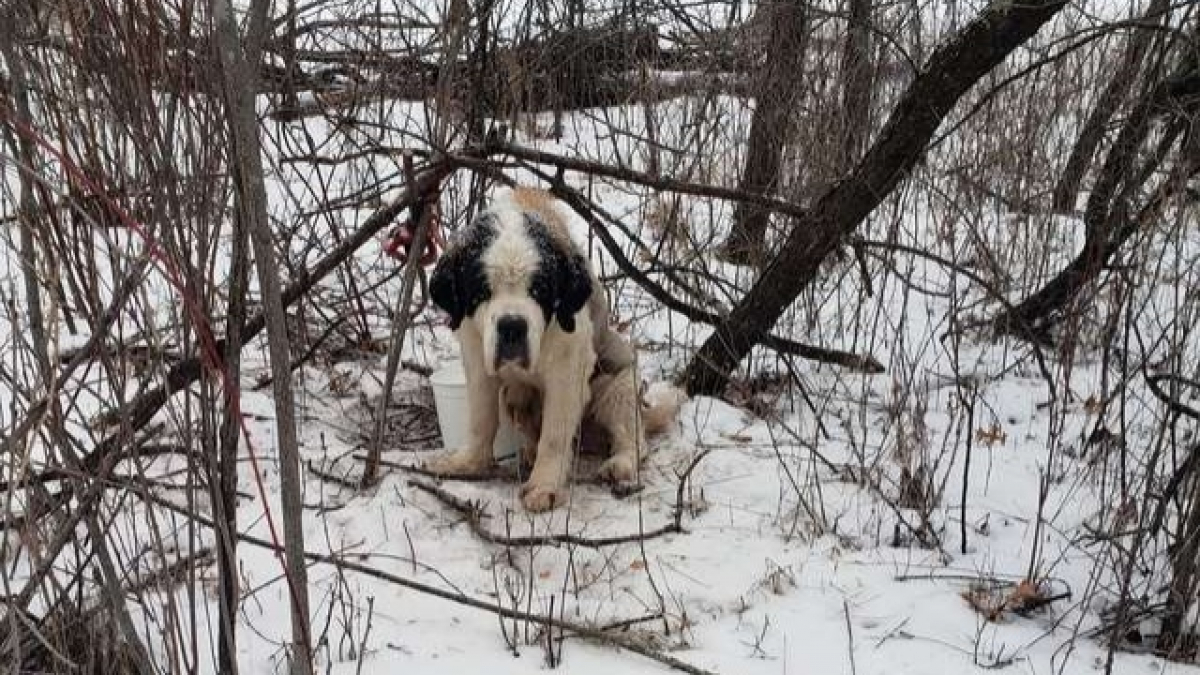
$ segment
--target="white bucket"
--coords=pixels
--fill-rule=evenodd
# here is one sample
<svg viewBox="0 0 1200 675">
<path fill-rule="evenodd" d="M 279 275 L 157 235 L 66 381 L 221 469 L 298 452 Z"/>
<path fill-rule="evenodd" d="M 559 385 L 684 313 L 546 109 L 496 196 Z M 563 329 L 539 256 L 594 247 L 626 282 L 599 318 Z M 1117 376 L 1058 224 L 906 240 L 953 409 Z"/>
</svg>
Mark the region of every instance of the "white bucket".
<svg viewBox="0 0 1200 675">
<path fill-rule="evenodd" d="M 466 378 L 461 361 L 454 360 L 444 364 L 430 375 L 430 381 L 433 391 L 438 422 L 445 448 L 452 450 L 465 449 L 469 440 L 469 408 Z M 519 449 L 523 437 L 511 424 L 506 415 L 500 415 L 500 422 L 493 445 L 493 456 L 497 458 L 514 455 Z"/>
</svg>

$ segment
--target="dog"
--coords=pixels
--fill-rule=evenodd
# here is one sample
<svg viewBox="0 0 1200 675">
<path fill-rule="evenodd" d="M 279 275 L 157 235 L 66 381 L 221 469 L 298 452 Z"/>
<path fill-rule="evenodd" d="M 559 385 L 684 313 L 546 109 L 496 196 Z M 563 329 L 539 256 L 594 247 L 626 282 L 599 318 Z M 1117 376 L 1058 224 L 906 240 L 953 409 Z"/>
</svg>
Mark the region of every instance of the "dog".
<svg viewBox="0 0 1200 675">
<path fill-rule="evenodd" d="M 460 343 L 468 390 L 469 444 L 425 465 L 432 473 L 481 474 L 492 468 L 494 438 L 502 415 L 508 417 L 524 439 L 520 454 L 522 463 L 531 469 L 519 492 L 524 507 L 531 512 L 547 511 L 565 502 L 577 439 L 584 425 L 600 430 L 608 440 L 609 456 L 599 469 L 601 478 L 621 484 L 635 481 L 646 446 L 646 435 L 664 432 L 673 423 L 683 398 L 676 389 L 653 405 L 642 400 L 632 347 L 610 324 L 606 295 L 579 246 L 571 238 L 557 201 L 545 191 L 520 186 L 501 193 L 453 240 L 436 265 L 429 281 L 429 299 L 449 316 L 449 324 Z"/>
</svg>

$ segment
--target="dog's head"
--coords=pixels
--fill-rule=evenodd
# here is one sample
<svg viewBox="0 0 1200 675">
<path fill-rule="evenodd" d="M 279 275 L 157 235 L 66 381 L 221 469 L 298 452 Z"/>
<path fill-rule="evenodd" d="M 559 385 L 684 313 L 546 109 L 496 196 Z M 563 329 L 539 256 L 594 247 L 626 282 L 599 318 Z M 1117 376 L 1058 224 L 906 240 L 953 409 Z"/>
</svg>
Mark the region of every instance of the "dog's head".
<svg viewBox="0 0 1200 675">
<path fill-rule="evenodd" d="M 500 204 L 482 213 L 461 233 L 458 241 L 442 256 L 430 279 L 430 295 L 433 302 L 450 316 L 450 327 L 456 331 L 465 319 L 474 320 L 482 337 L 485 367 L 491 375 L 505 367 L 531 369 L 538 361 L 543 338 L 549 330 L 576 331 L 576 314 L 584 309 L 593 289 L 586 260 L 552 233 L 549 224 L 535 212 L 522 210 L 510 204 Z"/>
</svg>

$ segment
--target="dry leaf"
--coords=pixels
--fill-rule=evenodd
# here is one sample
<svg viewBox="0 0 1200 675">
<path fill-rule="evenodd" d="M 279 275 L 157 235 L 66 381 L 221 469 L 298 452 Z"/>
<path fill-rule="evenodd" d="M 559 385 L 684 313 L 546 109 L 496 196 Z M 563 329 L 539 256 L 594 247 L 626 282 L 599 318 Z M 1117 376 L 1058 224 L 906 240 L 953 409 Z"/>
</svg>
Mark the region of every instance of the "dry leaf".
<svg viewBox="0 0 1200 675">
<path fill-rule="evenodd" d="M 967 590 L 960 594 L 968 604 L 990 622 L 997 622 L 1003 620 L 1007 612 L 1028 612 L 1049 604 L 1056 598 L 1047 597 L 1044 588 L 1037 582 L 1026 579 L 1013 586 L 1002 585 L 998 586 L 991 583 L 975 583 Z"/>
<path fill-rule="evenodd" d="M 976 441 L 984 444 L 988 446 L 1003 445 L 1007 439 L 1007 434 L 998 424 L 994 424 L 989 427 L 976 430 L 975 435 Z"/>
</svg>

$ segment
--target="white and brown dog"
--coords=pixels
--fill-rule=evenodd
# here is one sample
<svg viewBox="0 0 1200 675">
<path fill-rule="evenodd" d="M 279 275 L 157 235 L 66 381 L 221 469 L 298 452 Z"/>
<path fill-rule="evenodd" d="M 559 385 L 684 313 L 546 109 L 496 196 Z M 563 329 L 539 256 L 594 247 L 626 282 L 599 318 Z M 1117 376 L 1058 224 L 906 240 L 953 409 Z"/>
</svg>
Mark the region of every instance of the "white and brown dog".
<svg viewBox="0 0 1200 675">
<path fill-rule="evenodd" d="M 664 431 L 676 417 L 682 397 L 673 391 L 655 406 L 641 402 L 632 348 L 610 325 L 606 296 L 580 249 L 572 240 L 558 205 L 547 192 L 519 187 L 502 193 L 458 236 L 436 266 L 430 281 L 430 299 L 450 316 L 449 324 L 459 339 L 468 383 L 469 445 L 428 464 L 437 473 L 473 474 L 489 471 L 493 461 L 492 446 L 501 415 L 507 415 L 525 438 L 521 453 L 522 464 L 533 467 L 519 494 L 529 511 L 545 511 L 563 503 L 582 424 L 606 434 L 611 455 L 600 468 L 601 477 L 620 483 L 634 481 L 644 452 L 646 434 Z"/>
</svg>

